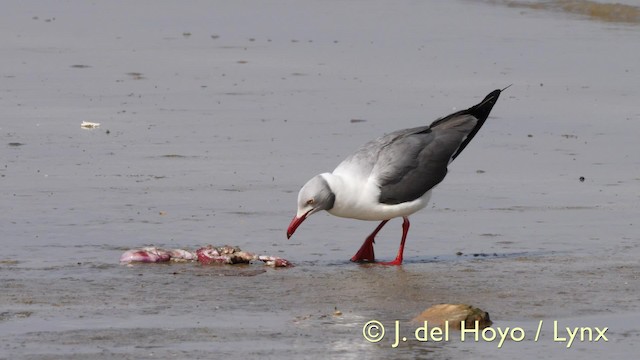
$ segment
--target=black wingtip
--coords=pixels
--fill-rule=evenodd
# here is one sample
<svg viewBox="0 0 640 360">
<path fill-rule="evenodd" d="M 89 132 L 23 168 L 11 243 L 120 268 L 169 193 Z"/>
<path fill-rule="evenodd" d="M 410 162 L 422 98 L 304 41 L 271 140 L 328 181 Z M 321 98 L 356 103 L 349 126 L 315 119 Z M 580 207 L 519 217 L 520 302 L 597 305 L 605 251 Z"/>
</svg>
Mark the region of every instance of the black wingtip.
<svg viewBox="0 0 640 360">
<path fill-rule="evenodd" d="M 493 107 L 497 101 L 502 91 L 509 87 L 505 87 L 507 88 L 501 90 L 497 89 L 488 94 L 483 100 L 483 101 L 467 110 L 466 113 L 472 115 L 478 119 L 481 123 L 485 121 L 489 115 Z"/>
<path fill-rule="evenodd" d="M 501 90 L 497 89 L 488 94 L 480 103 L 469 108 L 469 109 L 460 111 L 438 120 L 433 123 L 430 127 L 431 128 L 450 119 L 460 115 L 471 115 L 479 120 L 477 123 L 453 155 L 451 159 L 455 159 L 464 149 L 477 133 L 488 117 L 493 107 L 496 103 L 502 91 L 506 90 L 510 85 Z"/>
</svg>

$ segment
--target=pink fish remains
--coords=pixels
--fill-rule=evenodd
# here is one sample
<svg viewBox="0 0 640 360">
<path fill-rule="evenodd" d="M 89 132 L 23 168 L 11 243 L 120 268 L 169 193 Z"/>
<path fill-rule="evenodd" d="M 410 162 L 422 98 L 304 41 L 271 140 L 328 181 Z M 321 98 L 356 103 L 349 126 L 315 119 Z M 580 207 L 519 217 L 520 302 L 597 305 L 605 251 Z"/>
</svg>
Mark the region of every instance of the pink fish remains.
<svg viewBox="0 0 640 360">
<path fill-rule="evenodd" d="M 179 262 L 197 261 L 204 265 L 215 264 L 247 264 L 257 260 L 264 262 L 266 265 L 274 267 L 291 267 L 294 265 L 287 260 L 279 257 L 264 255 L 258 255 L 244 251 L 237 247 L 227 245 L 218 247 L 208 245 L 193 252 L 181 249 L 165 249 L 154 247 L 147 247 L 129 250 L 122 254 L 120 258 L 120 263 L 130 263 L 134 262 L 151 263 L 174 261 Z"/>
</svg>

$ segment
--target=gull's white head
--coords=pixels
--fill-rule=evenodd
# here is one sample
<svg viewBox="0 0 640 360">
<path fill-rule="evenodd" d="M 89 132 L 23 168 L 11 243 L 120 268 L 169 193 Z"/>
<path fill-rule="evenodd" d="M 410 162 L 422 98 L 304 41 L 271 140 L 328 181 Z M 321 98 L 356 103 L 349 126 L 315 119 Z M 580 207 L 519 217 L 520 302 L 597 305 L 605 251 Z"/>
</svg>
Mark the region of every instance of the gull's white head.
<svg viewBox="0 0 640 360">
<path fill-rule="evenodd" d="M 335 196 L 328 183 L 322 175 L 317 175 L 308 181 L 301 189 L 298 195 L 297 208 L 297 213 L 291 222 L 287 230 L 287 238 L 290 238 L 296 230 L 299 225 L 309 216 L 314 213 L 323 210 L 329 210 L 334 207 Z"/>
</svg>

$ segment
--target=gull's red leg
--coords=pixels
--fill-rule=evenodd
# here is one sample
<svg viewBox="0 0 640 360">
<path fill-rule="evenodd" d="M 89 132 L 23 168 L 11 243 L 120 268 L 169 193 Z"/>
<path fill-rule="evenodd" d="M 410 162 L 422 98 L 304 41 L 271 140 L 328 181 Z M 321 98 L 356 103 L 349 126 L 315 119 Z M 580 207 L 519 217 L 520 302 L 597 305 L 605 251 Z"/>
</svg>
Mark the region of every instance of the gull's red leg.
<svg viewBox="0 0 640 360">
<path fill-rule="evenodd" d="M 403 254 L 405 242 L 410 225 L 410 223 L 408 217 L 404 216 L 403 218 L 403 222 L 402 226 L 403 232 L 401 241 L 399 249 L 395 260 L 388 262 L 380 262 L 377 264 L 386 265 L 401 265 L 403 260 Z"/>
<path fill-rule="evenodd" d="M 375 237 L 377 234 L 388 221 L 389 220 L 383 220 L 378 226 L 365 240 L 361 247 L 355 255 L 351 259 L 352 262 L 374 262 L 375 260 L 373 245 Z"/>
</svg>

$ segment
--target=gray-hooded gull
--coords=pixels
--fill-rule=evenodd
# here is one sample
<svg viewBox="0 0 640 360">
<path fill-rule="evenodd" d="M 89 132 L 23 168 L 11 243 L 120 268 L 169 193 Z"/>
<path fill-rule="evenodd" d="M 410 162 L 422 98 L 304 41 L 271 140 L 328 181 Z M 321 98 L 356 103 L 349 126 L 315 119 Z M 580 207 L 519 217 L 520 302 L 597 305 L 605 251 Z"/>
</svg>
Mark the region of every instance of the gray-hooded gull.
<svg viewBox="0 0 640 360">
<path fill-rule="evenodd" d="M 502 90 L 497 89 L 487 95 L 479 104 L 436 120 L 431 125 L 395 131 L 367 143 L 339 164 L 332 173 L 325 173 L 315 176 L 302 187 L 298 195 L 297 215 L 292 220 L 287 230 L 287 237 L 290 238 L 302 222 L 312 214 L 324 210 L 336 216 L 365 220 L 381 221 L 377 228 L 367 237 L 359 250 L 350 260 L 356 262 L 375 262 L 373 246 L 375 236 L 391 218 L 403 217 L 401 242 L 395 261 L 380 263 L 387 265 L 400 265 L 403 260 L 404 245 L 410 225 L 408 216 L 425 207 L 431 195 L 431 190 L 442 181 L 447 173 L 447 167 L 462 151 L 481 128 L 499 97 Z"/>
</svg>

